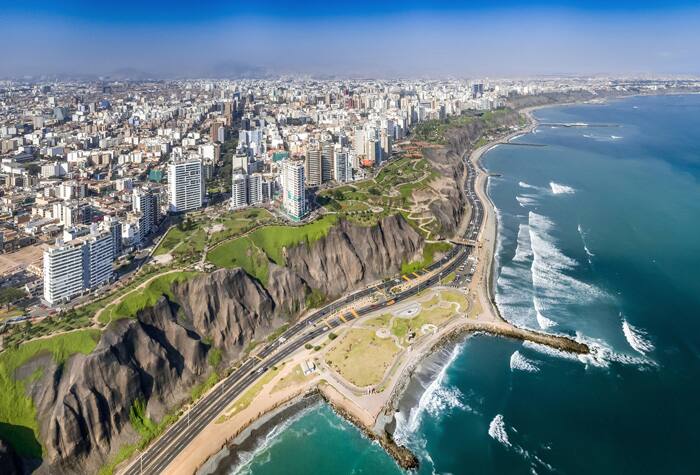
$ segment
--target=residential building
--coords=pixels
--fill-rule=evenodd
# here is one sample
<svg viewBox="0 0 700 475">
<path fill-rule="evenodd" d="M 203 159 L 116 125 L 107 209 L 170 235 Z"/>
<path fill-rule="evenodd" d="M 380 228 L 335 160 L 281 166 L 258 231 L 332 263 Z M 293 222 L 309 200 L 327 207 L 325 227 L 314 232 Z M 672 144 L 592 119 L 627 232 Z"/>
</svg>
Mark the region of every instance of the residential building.
<svg viewBox="0 0 700 475">
<path fill-rule="evenodd" d="M 204 194 L 204 183 L 202 169 L 202 161 L 198 159 L 191 159 L 189 160 L 169 163 L 168 173 L 169 209 L 173 212 L 182 212 L 196 209 L 202 206 Z"/>
</svg>

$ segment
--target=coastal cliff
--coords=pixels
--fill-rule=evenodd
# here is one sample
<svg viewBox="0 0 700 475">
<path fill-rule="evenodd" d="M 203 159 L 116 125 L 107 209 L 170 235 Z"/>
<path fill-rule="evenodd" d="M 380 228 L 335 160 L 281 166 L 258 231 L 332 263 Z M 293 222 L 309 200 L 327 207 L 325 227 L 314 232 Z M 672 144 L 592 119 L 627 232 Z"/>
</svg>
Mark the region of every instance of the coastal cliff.
<svg viewBox="0 0 700 475">
<path fill-rule="evenodd" d="M 123 445 L 137 443 L 142 436 L 133 425 L 135 415 L 157 425 L 168 414 L 190 400 L 191 388 L 207 379 L 215 369 L 210 361 L 213 354 L 221 355 L 221 365 L 226 366 L 235 360 L 251 342 L 263 340 L 276 329 L 305 310 L 307 297 L 314 291 L 329 297 L 336 296 L 398 272 L 403 264 L 422 255 L 423 238 L 399 215 L 385 218 L 374 226 L 363 226 L 342 222 L 331 229 L 327 235 L 310 244 L 303 243 L 285 250 L 285 267 L 270 262 L 269 282 L 264 285 L 241 269 L 222 269 L 173 283 L 170 296 L 162 296 L 155 305 L 139 311 L 134 318 L 115 321 L 103 332 L 94 350 L 88 354 L 75 354 L 62 364 L 57 364 L 48 354 L 39 355 L 18 371 L 24 374 L 43 367 L 42 376 L 29 384 L 27 390 L 35 406 L 44 456 L 37 473 L 78 473 L 95 472 L 112 458 Z"/>
<path fill-rule="evenodd" d="M 513 126 L 518 124 L 520 120 L 520 114 L 514 110 L 507 109 L 501 114 L 490 117 L 488 121 L 484 120 L 473 120 L 462 125 L 452 127 L 445 132 L 445 145 L 441 146 L 425 147 L 422 154 L 431 164 L 433 168 L 441 177 L 439 191 L 443 198 L 434 201 L 430 206 L 431 211 L 440 224 L 444 235 L 448 236 L 455 233 L 468 207 L 468 203 L 463 186 L 463 181 L 465 177 L 465 166 L 462 160 L 463 155 L 471 150 L 488 129 Z"/>
<path fill-rule="evenodd" d="M 411 261 L 420 257 L 423 245 L 423 239 L 415 229 L 410 226 L 402 216 L 397 214 L 385 218 L 374 226 L 360 226 L 344 221 L 332 228 L 326 236 L 311 245 L 302 245 L 291 248 L 286 255 L 287 267 L 310 287 L 319 290 L 326 296 L 335 297 L 387 276 L 393 275 L 400 271 L 402 263 Z"/>
</svg>

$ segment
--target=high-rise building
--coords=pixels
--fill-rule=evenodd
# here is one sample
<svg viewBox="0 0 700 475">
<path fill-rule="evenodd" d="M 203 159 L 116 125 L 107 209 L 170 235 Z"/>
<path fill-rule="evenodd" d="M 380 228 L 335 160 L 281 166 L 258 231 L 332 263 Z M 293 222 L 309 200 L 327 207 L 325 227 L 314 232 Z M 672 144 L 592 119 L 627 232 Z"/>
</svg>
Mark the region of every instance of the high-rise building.
<svg viewBox="0 0 700 475">
<path fill-rule="evenodd" d="M 50 305 L 69 300 L 85 290 L 94 288 L 109 281 L 112 276 L 113 248 L 113 237 L 110 231 L 98 231 L 96 225 L 88 235 L 82 236 L 64 243 L 60 241 L 55 245 L 46 249 L 43 255 L 44 281 L 44 298 Z"/>
<path fill-rule="evenodd" d="M 55 246 L 44 250 L 43 257 L 44 300 L 52 305 L 61 301 L 70 299 L 83 291 L 83 254 L 82 243 L 74 241 L 65 244 L 59 243 Z"/>
<path fill-rule="evenodd" d="M 198 208 L 202 206 L 204 193 L 204 183 L 202 173 L 202 161 L 198 159 L 192 159 L 185 161 L 169 163 L 168 174 L 169 208 L 172 212 L 182 212 Z"/>
<path fill-rule="evenodd" d="M 305 165 L 305 185 L 311 187 L 319 186 L 322 182 L 322 157 L 321 150 L 315 146 L 307 150 Z"/>
<path fill-rule="evenodd" d="M 306 215 L 305 196 L 305 182 L 304 165 L 299 161 L 293 161 L 287 160 L 282 163 L 282 171 L 281 178 L 283 190 L 283 206 L 284 210 L 291 219 L 297 221 L 301 219 Z"/>
<path fill-rule="evenodd" d="M 348 159 L 348 152 L 344 151 L 335 151 L 334 156 L 333 179 L 338 182 L 344 182 L 348 181 L 352 179 L 352 169 Z"/>
<path fill-rule="evenodd" d="M 140 214 L 140 232 L 143 237 L 155 231 L 160 218 L 160 199 L 159 194 L 150 189 L 141 189 L 134 190 L 132 197 L 132 207 L 133 211 Z"/>
<path fill-rule="evenodd" d="M 365 131 L 362 127 L 355 128 L 354 137 L 354 147 L 356 155 L 366 157 L 367 135 Z"/>
<path fill-rule="evenodd" d="M 231 208 L 236 209 L 241 208 L 246 206 L 248 202 L 247 197 L 247 176 L 244 174 L 233 174 L 232 177 L 231 202 Z"/>
<path fill-rule="evenodd" d="M 334 144 L 331 142 L 325 142 L 322 144 L 321 155 L 321 182 L 324 183 L 330 181 L 333 177 L 334 151 Z"/>
<path fill-rule="evenodd" d="M 262 184 L 263 182 L 262 175 L 255 173 L 247 176 L 247 183 L 248 205 L 254 205 L 259 204 L 263 202 L 263 195 Z"/>
<path fill-rule="evenodd" d="M 84 289 L 91 289 L 110 280 L 112 276 L 113 248 L 112 234 L 105 231 L 103 232 L 95 232 L 85 238 L 83 247 L 84 251 L 84 267 L 83 271 L 84 275 Z"/>
<path fill-rule="evenodd" d="M 223 143 L 225 140 L 225 129 L 223 125 L 219 122 L 215 122 L 211 124 L 210 133 L 210 138 L 211 142 L 216 142 Z"/>
<path fill-rule="evenodd" d="M 113 252 L 112 259 L 114 260 L 122 254 L 122 225 L 120 221 L 116 218 L 111 216 L 105 216 L 104 220 L 102 225 L 103 229 L 108 230 L 112 236 Z"/>
</svg>

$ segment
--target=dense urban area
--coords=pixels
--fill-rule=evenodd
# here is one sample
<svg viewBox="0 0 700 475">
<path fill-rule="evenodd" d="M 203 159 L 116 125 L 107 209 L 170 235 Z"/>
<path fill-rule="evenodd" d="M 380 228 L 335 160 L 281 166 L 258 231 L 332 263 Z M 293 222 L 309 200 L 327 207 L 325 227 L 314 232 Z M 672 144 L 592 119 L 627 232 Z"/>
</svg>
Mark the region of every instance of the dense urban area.
<svg viewBox="0 0 700 475">
<path fill-rule="evenodd" d="M 25 388 L 44 377 L 44 368 L 26 364 L 39 354 L 48 354 L 59 367 L 75 354 L 89 355 L 108 326 L 157 306 L 161 300 L 176 301 L 218 269 L 236 270 L 224 277 L 241 282 L 241 302 L 256 292 L 271 296 L 276 320 L 267 322 L 268 342 L 282 335 L 301 311 L 322 307 L 350 291 L 391 274 L 393 261 L 352 281 L 334 281 L 295 251 L 299 245 L 311 246 L 336 228 L 344 228 L 342 239 L 360 241 L 358 226 L 379 234 L 392 259 L 399 259 L 400 274 L 418 279 L 442 257 L 453 258 L 455 245 L 474 244 L 474 237 L 459 230 L 463 210 L 474 200 L 459 198 L 451 181 L 462 183 L 462 177 L 437 168 L 425 150 L 450 144 L 452 127 L 475 127 L 470 150 L 522 128 L 525 120 L 516 110 L 567 98 L 617 96 L 698 88 L 698 82 L 562 78 L 523 80 L 317 80 L 288 78 L 276 80 L 91 81 L 0 81 L 0 438 L 9 439 L 23 457 L 44 457 L 36 406 Z M 209 367 L 205 381 L 192 377 L 187 399 L 193 402 L 227 375 L 226 365 L 264 341 L 249 336 L 236 339 L 247 348 L 230 354 L 221 335 L 202 340 Z M 177 417 L 165 417 L 156 423 L 144 414 L 143 399 L 125 402 L 129 420 L 140 438 L 125 453 L 112 446 L 98 462 L 108 461 L 106 473 L 156 437 Z M 442 293 L 428 306 L 465 309 L 470 306 L 464 298 Z M 408 325 L 391 338 L 408 346 L 421 328 Z M 430 283 L 459 281 L 458 262 L 451 262 L 448 275 L 430 276 Z M 195 314 L 195 304 L 182 304 L 174 318 Z M 62 446 L 47 454 L 57 460 L 72 455 Z M 343 365 L 341 356 L 330 354 L 328 361 L 337 369 Z M 293 259 L 298 276 L 290 276 L 284 265 Z M 352 260 L 340 256 L 331 264 L 341 267 Z M 398 280 L 379 289 L 385 293 L 403 283 Z M 474 180 L 474 169 L 465 170 L 465 178 Z M 441 203 L 456 202 L 454 210 Z M 362 384 L 367 375 L 354 375 Z"/>
</svg>

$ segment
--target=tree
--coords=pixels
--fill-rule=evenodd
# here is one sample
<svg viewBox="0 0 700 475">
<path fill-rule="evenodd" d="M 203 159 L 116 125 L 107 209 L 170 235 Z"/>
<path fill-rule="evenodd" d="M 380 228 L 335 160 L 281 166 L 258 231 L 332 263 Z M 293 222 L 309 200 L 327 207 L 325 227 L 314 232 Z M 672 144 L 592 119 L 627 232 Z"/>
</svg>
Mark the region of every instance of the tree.
<svg viewBox="0 0 700 475">
<path fill-rule="evenodd" d="M 7 287 L 0 290 L 0 305 L 4 305 L 9 309 L 10 305 L 16 301 L 23 298 L 27 295 L 24 290 L 17 288 Z"/>
</svg>

